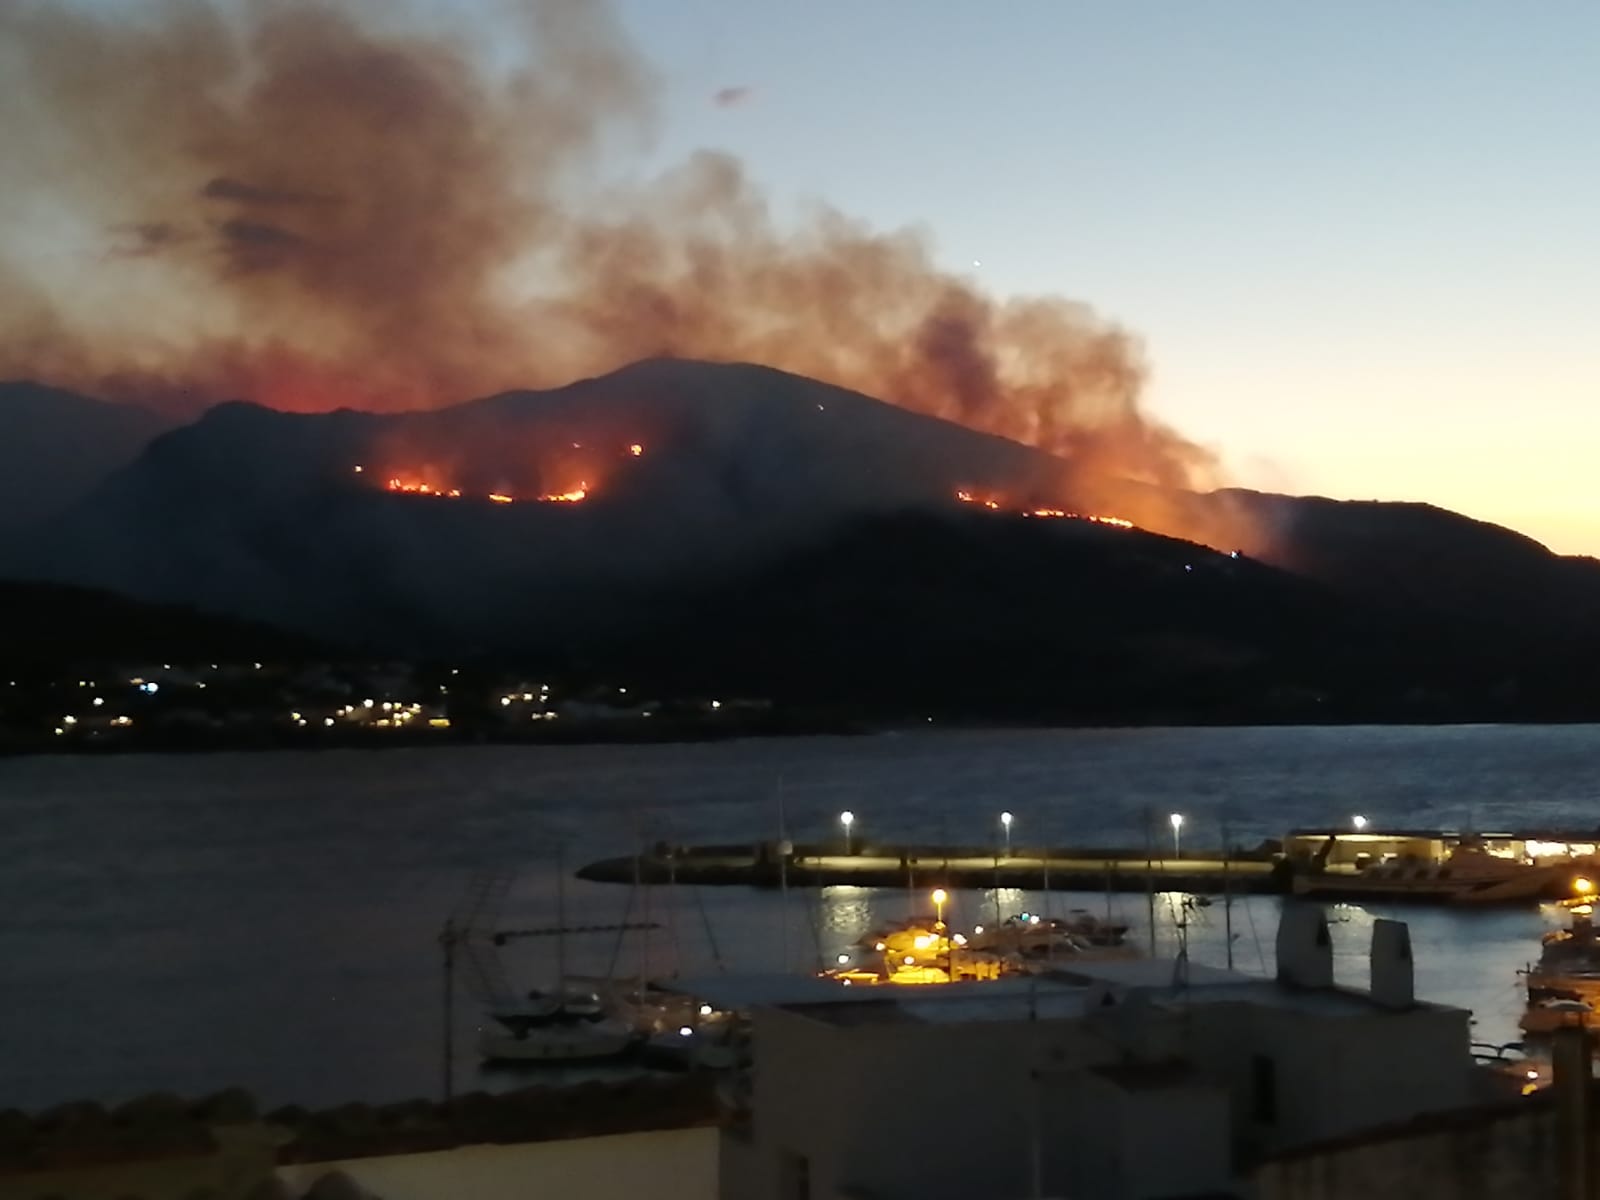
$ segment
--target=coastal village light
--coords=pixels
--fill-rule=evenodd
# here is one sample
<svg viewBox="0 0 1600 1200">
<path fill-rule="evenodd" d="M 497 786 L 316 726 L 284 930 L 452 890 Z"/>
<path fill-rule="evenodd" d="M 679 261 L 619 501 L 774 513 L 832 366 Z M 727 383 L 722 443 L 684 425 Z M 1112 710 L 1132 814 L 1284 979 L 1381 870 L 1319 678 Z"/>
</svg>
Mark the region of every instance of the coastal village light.
<svg viewBox="0 0 1600 1200">
<path fill-rule="evenodd" d="M 943 927 L 943 920 L 942 913 L 944 905 L 948 898 L 947 892 L 943 888 L 939 888 L 934 890 L 931 897 L 936 907 L 936 921 L 939 927 Z"/>
<path fill-rule="evenodd" d="M 1005 847 L 1005 854 L 1008 858 L 1011 853 L 1011 828 L 1013 821 L 1013 814 L 1009 811 L 1003 811 L 1000 815 L 1000 822 L 1003 828 Z"/>
<path fill-rule="evenodd" d="M 1181 858 L 1181 829 L 1185 819 L 1181 813 L 1172 813 L 1168 818 L 1173 832 L 1174 852 L 1174 858 Z"/>
<path fill-rule="evenodd" d="M 1353 817 L 1352 822 L 1356 831 L 1360 832 L 1364 830 L 1368 822 L 1367 818 L 1363 815 L 1358 814 Z"/>
<path fill-rule="evenodd" d="M 839 821 L 843 829 L 844 834 L 845 854 L 850 855 L 852 851 L 851 832 L 855 817 L 852 811 L 846 810 L 839 813 Z"/>
</svg>

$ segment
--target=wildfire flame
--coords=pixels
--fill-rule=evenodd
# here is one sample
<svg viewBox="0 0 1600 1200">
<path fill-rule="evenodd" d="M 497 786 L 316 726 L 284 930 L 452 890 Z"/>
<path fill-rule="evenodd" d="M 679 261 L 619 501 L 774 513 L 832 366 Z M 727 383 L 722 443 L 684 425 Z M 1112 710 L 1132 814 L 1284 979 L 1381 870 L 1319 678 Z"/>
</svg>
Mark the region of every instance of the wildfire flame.
<svg viewBox="0 0 1600 1200">
<path fill-rule="evenodd" d="M 426 482 L 414 481 L 407 481 L 399 477 L 391 477 L 387 483 L 387 490 L 398 492 L 447 498 L 459 498 L 463 495 L 461 489 L 436 487 Z M 362 469 L 358 467 L 358 472 Z"/>
<path fill-rule="evenodd" d="M 578 503 L 587 498 L 589 486 L 587 482 L 581 482 L 576 489 L 566 492 L 540 495 L 537 499 L 542 502 L 561 503 Z"/>
<path fill-rule="evenodd" d="M 459 487 L 439 481 L 437 472 L 432 468 L 404 469 L 386 479 L 385 489 L 394 493 L 441 498 L 458 499 L 467 494 Z M 507 489 L 473 495 L 497 504 L 513 504 L 520 499 L 543 503 L 576 504 L 585 501 L 593 494 L 594 486 L 586 476 L 567 489 L 520 497 Z M 641 443 L 632 441 L 611 452 L 627 458 L 643 457 L 645 446 Z M 586 467 L 568 461 L 555 467 L 560 474 L 571 473 L 596 465 L 590 460 Z M 350 468 L 354 475 L 371 475 L 364 464 L 355 464 Z M 572 442 L 573 449 L 583 449 L 583 443 Z M 603 470 L 607 468 L 603 458 L 599 465 Z"/>
<path fill-rule="evenodd" d="M 1040 507 L 1014 510 L 1026 517 L 1050 519 L 1074 519 L 1126 529 L 1135 528 L 1133 521 L 1120 517 L 1095 514 L 1083 514 L 1056 508 Z M 969 490 L 960 489 L 955 492 L 955 498 L 960 502 L 980 506 L 991 511 L 999 511 L 1002 506 L 1001 499 L 992 496 L 981 497 Z"/>
</svg>

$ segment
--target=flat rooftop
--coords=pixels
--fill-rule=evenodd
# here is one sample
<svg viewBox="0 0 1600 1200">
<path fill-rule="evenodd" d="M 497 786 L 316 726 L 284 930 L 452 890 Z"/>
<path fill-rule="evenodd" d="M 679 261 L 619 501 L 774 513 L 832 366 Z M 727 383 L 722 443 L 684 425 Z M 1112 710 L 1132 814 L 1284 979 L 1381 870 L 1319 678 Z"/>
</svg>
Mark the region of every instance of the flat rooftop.
<svg viewBox="0 0 1600 1200">
<path fill-rule="evenodd" d="M 1117 993 L 1135 993 L 1161 1008 L 1200 1004 L 1247 1004 L 1331 1018 L 1365 1016 L 1384 1011 L 1367 992 L 1345 988 L 1309 989 L 1286 986 L 1277 980 L 1195 963 L 1187 963 L 1180 980 L 1177 963 L 1170 959 L 1122 959 L 1082 963 L 1035 976 L 1013 976 L 991 981 L 925 985 L 850 985 L 820 976 L 773 974 L 692 977 L 675 980 L 666 989 L 690 996 L 726 1011 L 779 1009 L 839 1027 L 894 1024 L 961 1024 L 1081 1018 L 1089 1010 L 1091 989 L 1108 988 Z M 1451 1007 L 1417 1001 L 1411 1008 L 1445 1012 Z"/>
</svg>

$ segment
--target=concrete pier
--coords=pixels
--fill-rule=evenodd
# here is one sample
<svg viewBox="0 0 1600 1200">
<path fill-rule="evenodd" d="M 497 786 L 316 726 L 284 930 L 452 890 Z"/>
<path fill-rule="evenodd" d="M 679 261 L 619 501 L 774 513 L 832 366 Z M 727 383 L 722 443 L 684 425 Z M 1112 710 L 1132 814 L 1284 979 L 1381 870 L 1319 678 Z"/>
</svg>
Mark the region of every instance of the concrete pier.
<svg viewBox="0 0 1600 1200">
<path fill-rule="evenodd" d="M 1151 857 L 1126 849 L 1016 848 L 1009 854 L 973 847 L 863 845 L 846 854 L 840 845 L 797 845 L 785 856 L 774 842 L 739 846 L 675 847 L 660 845 L 643 855 L 606 859 L 586 865 L 577 872 L 580 878 L 597 882 L 777 887 L 784 879 L 790 887 L 851 886 L 882 888 L 933 887 L 972 889 L 1003 887 L 1032 890 L 1095 891 L 1186 891 L 1206 894 L 1287 892 L 1289 880 L 1283 865 L 1264 852 L 1241 852 L 1225 861 L 1218 852 L 1197 851 L 1178 857 Z"/>
</svg>

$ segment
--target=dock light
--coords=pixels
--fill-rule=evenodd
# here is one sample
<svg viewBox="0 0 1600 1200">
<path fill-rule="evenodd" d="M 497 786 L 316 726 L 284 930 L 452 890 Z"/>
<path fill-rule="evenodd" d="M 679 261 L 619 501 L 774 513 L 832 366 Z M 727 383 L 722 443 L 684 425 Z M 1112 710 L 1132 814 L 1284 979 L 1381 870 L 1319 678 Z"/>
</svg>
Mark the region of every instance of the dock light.
<svg viewBox="0 0 1600 1200">
<path fill-rule="evenodd" d="M 710 1004 L 704 1003 L 699 1008 L 700 1015 L 704 1017 L 712 1015 L 714 1010 Z"/>
<path fill-rule="evenodd" d="M 1586 895 L 1593 892 L 1595 885 L 1590 879 L 1581 876 L 1574 879 L 1573 885 L 1574 891 L 1581 895 Z"/>
<path fill-rule="evenodd" d="M 848 964 L 850 956 L 845 953 L 841 953 L 836 956 L 836 960 L 839 965 L 844 965 Z"/>
<path fill-rule="evenodd" d="M 999 818 L 1004 832 L 1005 854 L 1008 858 L 1011 853 L 1011 828 L 1013 821 L 1013 814 L 1009 811 L 1002 811 Z"/>
<path fill-rule="evenodd" d="M 1169 815 L 1169 822 L 1172 828 L 1174 844 L 1174 858 L 1181 858 L 1181 829 L 1185 819 L 1182 814 L 1175 812 Z"/>
<path fill-rule="evenodd" d="M 943 907 L 949 897 L 947 893 L 942 887 L 934 890 L 931 897 L 936 907 L 936 920 L 939 926 L 943 927 L 943 920 L 942 915 Z"/>
<path fill-rule="evenodd" d="M 1363 831 L 1368 823 L 1367 817 L 1358 814 L 1353 817 L 1352 822 L 1354 827 L 1357 832 Z"/>
<path fill-rule="evenodd" d="M 854 813 L 848 809 L 839 813 L 839 821 L 844 831 L 845 853 L 848 857 L 852 852 L 851 833 L 855 818 Z"/>
<path fill-rule="evenodd" d="M 685 1037 L 689 1037 L 693 1035 L 693 1030 L 688 1024 L 680 1027 L 679 1032 L 680 1036 Z"/>
</svg>

